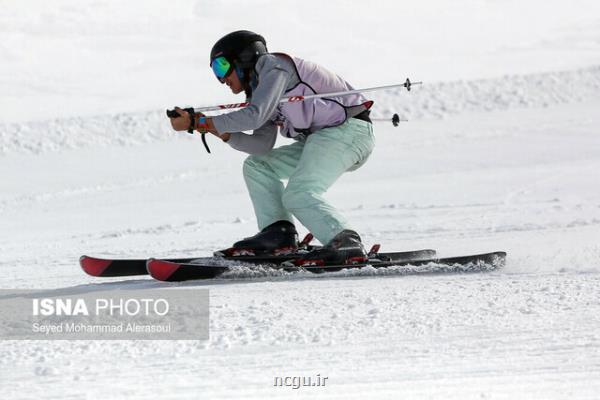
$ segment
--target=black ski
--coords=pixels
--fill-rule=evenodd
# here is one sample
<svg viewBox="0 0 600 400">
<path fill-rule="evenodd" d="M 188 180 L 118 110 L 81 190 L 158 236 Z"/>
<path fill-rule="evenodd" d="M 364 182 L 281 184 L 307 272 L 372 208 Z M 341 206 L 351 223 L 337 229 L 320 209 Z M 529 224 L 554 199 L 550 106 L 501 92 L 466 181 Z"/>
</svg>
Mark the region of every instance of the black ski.
<svg viewBox="0 0 600 400">
<path fill-rule="evenodd" d="M 84 256 L 80 256 L 80 266 L 88 275 L 99 277 L 113 277 L 124 276 L 147 275 L 146 263 L 149 259 L 107 259 Z M 188 263 L 193 261 L 200 262 L 210 262 L 216 259 L 227 259 L 250 263 L 279 263 L 292 259 L 295 255 L 281 256 L 248 256 L 226 257 L 201 257 L 181 258 L 165 259 L 168 261 L 179 263 Z"/>
<path fill-rule="evenodd" d="M 148 273 L 146 266 L 148 259 L 112 259 L 91 257 L 85 255 L 80 257 L 80 266 L 87 274 L 97 277 L 113 277 L 124 276 L 147 275 Z M 193 262 L 199 264 L 213 264 L 219 260 L 228 260 L 252 264 L 270 264 L 277 265 L 300 256 L 299 254 L 291 254 L 275 256 L 271 255 L 259 256 L 212 257 L 194 257 L 165 259 L 165 261 L 183 264 Z M 435 250 L 431 250 L 427 249 L 407 252 L 400 252 L 380 253 L 379 256 L 382 260 L 394 260 L 400 258 L 429 258 L 437 256 Z"/>
<path fill-rule="evenodd" d="M 392 259 L 387 258 L 384 254 L 376 254 L 366 263 L 324 266 L 310 266 L 296 267 L 291 264 L 263 264 L 265 267 L 289 271 L 304 270 L 316 273 L 333 272 L 348 269 L 362 268 L 369 266 L 376 268 L 381 268 L 397 266 L 422 266 L 431 264 L 436 266 L 435 272 L 479 272 L 495 270 L 505 265 L 506 252 L 497 252 L 475 255 L 445 258 L 425 257 L 415 257 L 413 252 L 407 253 L 395 253 L 396 257 Z M 152 259 L 147 262 L 147 268 L 150 275 L 158 280 L 171 282 L 214 278 L 243 264 L 228 260 L 219 260 L 209 263 L 204 263 L 200 260 L 195 260 L 189 263 L 181 263 L 162 260 Z"/>
</svg>

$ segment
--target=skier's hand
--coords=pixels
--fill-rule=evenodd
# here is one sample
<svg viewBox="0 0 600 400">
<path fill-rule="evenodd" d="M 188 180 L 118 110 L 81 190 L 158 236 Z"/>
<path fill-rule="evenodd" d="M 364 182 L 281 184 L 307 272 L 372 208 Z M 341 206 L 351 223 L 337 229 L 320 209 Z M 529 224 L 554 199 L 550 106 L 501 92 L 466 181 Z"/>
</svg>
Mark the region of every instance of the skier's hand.
<svg viewBox="0 0 600 400">
<path fill-rule="evenodd" d="M 172 127 L 175 131 L 187 131 L 190 126 L 190 114 L 186 111 L 178 107 L 175 107 L 175 111 L 179 114 L 179 117 L 170 118 L 170 120 Z"/>
</svg>

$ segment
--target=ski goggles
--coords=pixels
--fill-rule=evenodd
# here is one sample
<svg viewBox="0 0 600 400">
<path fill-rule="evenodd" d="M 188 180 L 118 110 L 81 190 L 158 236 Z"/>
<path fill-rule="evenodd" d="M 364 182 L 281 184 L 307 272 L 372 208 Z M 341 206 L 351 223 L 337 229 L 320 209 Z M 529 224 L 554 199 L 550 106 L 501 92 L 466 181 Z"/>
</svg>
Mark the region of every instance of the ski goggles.
<svg viewBox="0 0 600 400">
<path fill-rule="evenodd" d="M 212 60 L 211 67 L 216 77 L 221 81 L 230 74 L 233 69 L 233 65 L 223 56 L 219 56 Z"/>
</svg>

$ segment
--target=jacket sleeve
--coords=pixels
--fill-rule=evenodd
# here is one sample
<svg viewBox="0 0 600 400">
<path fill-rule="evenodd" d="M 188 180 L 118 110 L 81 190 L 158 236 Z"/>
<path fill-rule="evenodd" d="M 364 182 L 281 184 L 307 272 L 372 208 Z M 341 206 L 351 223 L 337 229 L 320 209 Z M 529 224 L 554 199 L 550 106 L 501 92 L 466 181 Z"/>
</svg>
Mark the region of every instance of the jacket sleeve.
<svg viewBox="0 0 600 400">
<path fill-rule="evenodd" d="M 270 121 L 269 121 L 262 126 L 261 128 L 255 129 L 251 135 L 240 132 L 231 133 L 230 139 L 227 142 L 231 147 L 237 150 L 251 154 L 265 154 L 271 150 L 276 142 L 277 134 L 277 126 Z"/>
</svg>

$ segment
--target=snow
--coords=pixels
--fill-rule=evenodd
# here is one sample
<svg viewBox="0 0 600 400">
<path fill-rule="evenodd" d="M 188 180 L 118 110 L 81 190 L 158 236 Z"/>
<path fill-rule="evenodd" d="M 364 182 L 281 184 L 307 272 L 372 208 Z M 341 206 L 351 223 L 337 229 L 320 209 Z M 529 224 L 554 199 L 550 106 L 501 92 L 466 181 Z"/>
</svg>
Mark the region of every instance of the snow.
<svg viewBox="0 0 600 400">
<path fill-rule="evenodd" d="M 395 111 L 408 120 L 396 128 L 382 121 L 375 126 L 378 145 L 366 166 L 342 177 L 327 195 L 354 224 L 367 243 L 382 243 L 382 251 L 436 248 L 441 257 L 505 249 L 509 253 L 505 269 L 487 274 L 424 275 L 368 270 L 323 275 L 240 272 L 215 281 L 166 284 L 173 289 L 194 287 L 210 289 L 210 341 L 0 341 L 0 397 L 8 399 L 48 398 L 350 398 L 492 398 L 594 399 L 600 391 L 600 208 L 600 141 L 598 135 L 600 100 L 600 6 L 594 1 L 470 1 L 376 2 L 372 4 L 340 2 L 242 2 L 118 2 L 85 0 L 4 2 L 0 15 L 0 218 L 0 288 L 45 289 L 54 294 L 165 287 L 145 277 L 97 279 L 83 275 L 76 262 L 81 254 L 136 257 L 203 256 L 257 230 L 240 172 L 244 156 L 208 137 L 213 154 L 207 155 L 199 138 L 170 131 L 163 110 L 174 105 L 203 105 L 234 101 L 211 75 L 205 58 L 214 39 L 231 30 L 245 26 L 265 34 L 272 50 L 284 50 L 325 64 L 361 88 L 411 80 L 426 82 L 409 92 L 395 91 L 374 94 L 376 117 L 389 118 Z M 275 376 L 318 376 L 328 376 L 326 387 L 273 387 Z"/>
</svg>

